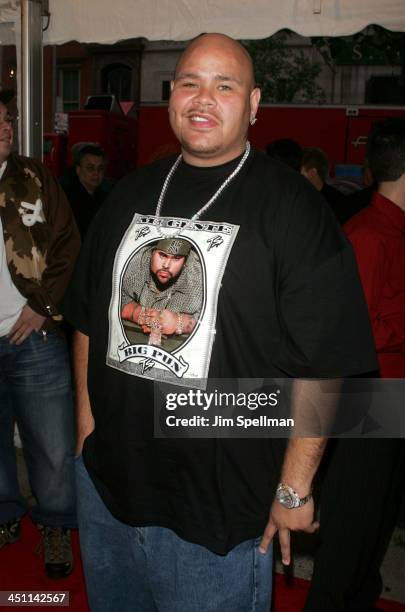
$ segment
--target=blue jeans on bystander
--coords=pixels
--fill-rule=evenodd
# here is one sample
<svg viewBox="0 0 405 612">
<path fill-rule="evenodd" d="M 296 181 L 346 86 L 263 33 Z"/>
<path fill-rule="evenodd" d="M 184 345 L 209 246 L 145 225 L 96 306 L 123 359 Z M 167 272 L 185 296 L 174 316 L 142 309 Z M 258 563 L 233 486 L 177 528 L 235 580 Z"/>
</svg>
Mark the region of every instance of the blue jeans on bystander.
<svg viewBox="0 0 405 612">
<path fill-rule="evenodd" d="M 54 527 L 76 527 L 74 464 L 74 416 L 69 357 L 65 340 L 56 333 L 48 333 L 45 341 L 42 334 L 33 332 L 21 345 L 11 345 L 6 337 L 0 337 L 0 525 L 19 517 L 27 511 L 27 503 L 20 491 L 17 478 L 16 455 L 14 445 L 14 423 L 18 424 L 31 487 L 37 503 L 32 509 L 32 518 L 37 523 Z"/>
</svg>

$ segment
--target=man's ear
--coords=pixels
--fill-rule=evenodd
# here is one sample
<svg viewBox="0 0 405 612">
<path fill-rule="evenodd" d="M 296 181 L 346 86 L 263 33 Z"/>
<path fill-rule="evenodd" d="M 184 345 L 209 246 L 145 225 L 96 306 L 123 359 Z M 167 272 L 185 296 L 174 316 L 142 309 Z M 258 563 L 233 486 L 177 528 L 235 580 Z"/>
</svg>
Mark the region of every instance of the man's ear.
<svg viewBox="0 0 405 612">
<path fill-rule="evenodd" d="M 256 117 L 256 115 L 260 101 L 261 96 L 261 92 L 260 88 L 256 87 L 252 90 L 252 91 L 250 95 L 250 118 L 252 118 Z"/>
</svg>

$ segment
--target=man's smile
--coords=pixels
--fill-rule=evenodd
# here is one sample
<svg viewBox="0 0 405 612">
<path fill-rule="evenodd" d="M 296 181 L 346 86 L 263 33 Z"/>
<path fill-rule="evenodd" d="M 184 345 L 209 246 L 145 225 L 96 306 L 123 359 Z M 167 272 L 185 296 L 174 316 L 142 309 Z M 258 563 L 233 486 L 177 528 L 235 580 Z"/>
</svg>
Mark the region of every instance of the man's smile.
<svg viewBox="0 0 405 612">
<path fill-rule="evenodd" d="M 213 128 L 218 126 L 218 120 L 209 114 L 193 112 L 188 114 L 187 117 L 193 127 L 197 129 L 202 129 Z"/>
</svg>

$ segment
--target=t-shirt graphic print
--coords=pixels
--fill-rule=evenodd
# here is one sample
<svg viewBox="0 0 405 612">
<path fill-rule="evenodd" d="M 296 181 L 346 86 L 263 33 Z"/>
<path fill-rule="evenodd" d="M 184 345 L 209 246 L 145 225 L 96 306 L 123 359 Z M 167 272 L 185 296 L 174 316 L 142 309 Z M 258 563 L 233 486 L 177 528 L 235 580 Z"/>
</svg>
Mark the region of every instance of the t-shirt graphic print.
<svg viewBox="0 0 405 612">
<path fill-rule="evenodd" d="M 203 388 L 208 374 L 212 348 L 215 336 L 215 325 L 219 292 L 227 261 L 239 229 L 234 224 L 203 221 L 194 221 L 173 217 L 157 218 L 151 215 L 143 215 L 136 213 L 122 240 L 115 257 L 113 272 L 112 295 L 109 310 L 109 335 L 106 365 L 136 376 L 189 387 L 191 378 L 194 386 Z"/>
</svg>

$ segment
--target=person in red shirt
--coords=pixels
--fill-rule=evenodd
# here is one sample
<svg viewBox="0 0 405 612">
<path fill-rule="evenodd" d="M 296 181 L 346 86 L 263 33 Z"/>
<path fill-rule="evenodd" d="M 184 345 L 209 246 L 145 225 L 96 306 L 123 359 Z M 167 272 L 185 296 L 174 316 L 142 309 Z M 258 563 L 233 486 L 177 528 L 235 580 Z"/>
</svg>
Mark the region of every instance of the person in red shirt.
<svg viewBox="0 0 405 612">
<path fill-rule="evenodd" d="M 397 518 L 405 477 L 405 452 L 403 439 L 361 439 L 337 440 L 322 485 L 320 545 L 315 556 L 313 579 L 304 612 L 366 612 L 379 609 L 374 607 L 382 588 L 382 583 L 379 570 Z M 401 118 L 390 118 L 374 125 L 369 136 L 366 155 L 369 167 L 378 184 L 370 204 L 345 223 L 344 230 L 353 247 L 368 308 L 379 364 L 379 376 L 383 378 L 405 378 L 405 120 Z"/>
<path fill-rule="evenodd" d="M 379 363 L 381 378 L 405 378 L 405 135 L 405 119 L 391 119 L 376 125 L 371 135 L 368 157 L 378 182 L 378 190 L 373 194 L 371 205 L 358 213 L 345 225 L 344 229 L 354 249 L 370 316 Z"/>
</svg>

